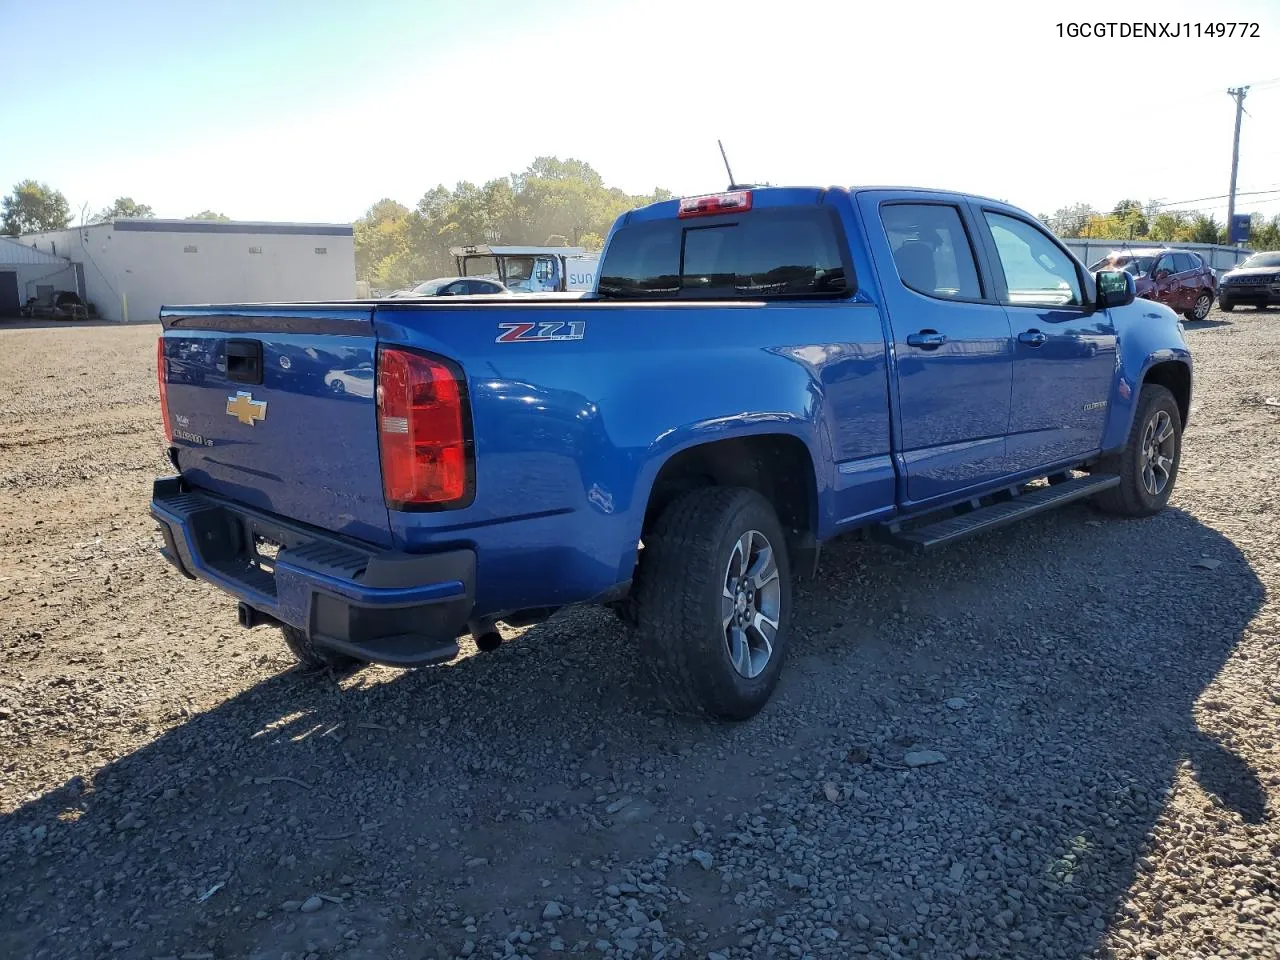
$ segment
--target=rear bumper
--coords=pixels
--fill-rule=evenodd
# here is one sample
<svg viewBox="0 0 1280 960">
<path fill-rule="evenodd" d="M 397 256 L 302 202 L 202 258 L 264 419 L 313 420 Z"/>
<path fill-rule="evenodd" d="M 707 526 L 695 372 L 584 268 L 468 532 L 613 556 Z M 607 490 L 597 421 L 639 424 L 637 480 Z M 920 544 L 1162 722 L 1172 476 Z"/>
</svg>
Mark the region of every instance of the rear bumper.
<svg viewBox="0 0 1280 960">
<path fill-rule="evenodd" d="M 474 603 L 476 555 L 469 548 L 429 554 L 409 554 L 387 551 L 298 524 L 187 487 L 179 476 L 155 481 L 151 510 L 166 540 L 163 555 L 187 577 L 209 581 L 262 615 L 306 632 L 314 643 L 369 661 L 399 666 L 415 666 L 450 659 L 458 653 L 457 638 L 464 631 Z M 260 543 L 280 545 L 274 558 L 263 554 Z"/>
</svg>

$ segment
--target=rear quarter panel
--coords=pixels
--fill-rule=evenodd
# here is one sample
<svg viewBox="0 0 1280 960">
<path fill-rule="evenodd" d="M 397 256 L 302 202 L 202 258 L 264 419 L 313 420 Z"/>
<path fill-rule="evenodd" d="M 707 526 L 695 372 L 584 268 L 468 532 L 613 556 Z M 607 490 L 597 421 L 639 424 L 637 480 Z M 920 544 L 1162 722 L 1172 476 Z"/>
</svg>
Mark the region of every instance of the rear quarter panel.
<svg viewBox="0 0 1280 960">
<path fill-rule="evenodd" d="M 889 454 L 889 434 L 884 347 L 878 310 L 862 301 L 783 304 L 726 304 L 522 303 L 500 306 L 463 304 L 420 309 L 379 306 L 374 320 L 380 342 L 409 345 L 459 361 L 466 373 L 472 408 L 476 466 L 476 501 L 465 509 L 432 514 L 392 512 L 392 536 L 409 550 L 464 543 L 478 548 L 478 613 L 586 600 L 630 577 L 650 487 L 666 458 L 692 445 L 746 434 L 779 433 L 797 437 L 809 450 L 817 476 L 820 526 L 841 511 L 833 491 L 838 463 Z M 583 323 L 581 340 L 498 342 L 502 322 Z"/>
</svg>

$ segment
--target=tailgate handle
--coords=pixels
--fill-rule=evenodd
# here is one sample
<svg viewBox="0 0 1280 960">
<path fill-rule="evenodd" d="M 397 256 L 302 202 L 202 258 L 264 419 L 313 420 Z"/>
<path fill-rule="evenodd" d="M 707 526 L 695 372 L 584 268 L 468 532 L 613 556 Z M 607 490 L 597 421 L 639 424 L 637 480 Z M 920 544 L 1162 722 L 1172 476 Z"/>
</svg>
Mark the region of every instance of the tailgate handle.
<svg viewBox="0 0 1280 960">
<path fill-rule="evenodd" d="M 262 384 L 263 378 L 262 345 L 260 341 L 243 339 L 231 339 L 226 341 L 226 362 L 228 379 L 235 382 L 254 384 Z"/>
</svg>

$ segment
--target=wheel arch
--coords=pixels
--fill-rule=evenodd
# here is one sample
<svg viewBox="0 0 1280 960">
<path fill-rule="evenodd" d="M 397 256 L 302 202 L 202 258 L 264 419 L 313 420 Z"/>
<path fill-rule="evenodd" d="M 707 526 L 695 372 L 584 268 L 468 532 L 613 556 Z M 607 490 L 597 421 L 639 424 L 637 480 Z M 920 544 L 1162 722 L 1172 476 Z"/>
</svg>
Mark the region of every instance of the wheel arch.
<svg viewBox="0 0 1280 960">
<path fill-rule="evenodd" d="M 691 444 L 671 452 L 659 466 L 647 492 L 640 536 L 641 541 L 665 507 L 688 490 L 711 486 L 742 487 L 757 491 L 771 504 L 787 536 L 789 549 L 796 569 L 803 570 L 816 559 L 819 493 L 813 454 L 804 440 L 790 432 L 762 432 Z"/>
<path fill-rule="evenodd" d="M 1143 376 L 1142 385 L 1155 384 L 1169 390 L 1177 403 L 1182 424 L 1184 428 L 1189 419 L 1190 411 L 1192 384 L 1191 369 L 1187 364 L 1179 360 L 1167 360 L 1153 364 L 1147 369 Z"/>
</svg>

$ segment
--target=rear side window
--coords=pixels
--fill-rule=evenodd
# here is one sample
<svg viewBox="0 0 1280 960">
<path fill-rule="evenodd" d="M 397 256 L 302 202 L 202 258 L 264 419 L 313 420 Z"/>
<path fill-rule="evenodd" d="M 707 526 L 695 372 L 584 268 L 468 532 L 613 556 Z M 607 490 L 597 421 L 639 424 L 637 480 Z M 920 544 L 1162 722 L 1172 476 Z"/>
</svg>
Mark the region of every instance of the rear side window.
<svg viewBox="0 0 1280 960">
<path fill-rule="evenodd" d="M 737 215 L 646 222 L 620 228 L 612 237 L 600 273 L 598 295 L 603 298 L 687 299 L 708 298 L 740 298 L 749 299 L 846 297 L 856 288 L 844 257 L 844 248 L 831 210 L 816 208 L 759 209 Z"/>
<path fill-rule="evenodd" d="M 940 204 L 891 204 L 882 207 L 881 216 L 901 281 L 909 288 L 928 296 L 946 299 L 979 299 L 983 296 L 971 244 L 956 206 Z"/>
<path fill-rule="evenodd" d="M 1183 253 L 1179 252 L 1174 254 L 1176 272 L 1181 273 L 1199 269 L 1200 265 L 1197 257 L 1187 253 Z"/>
</svg>

